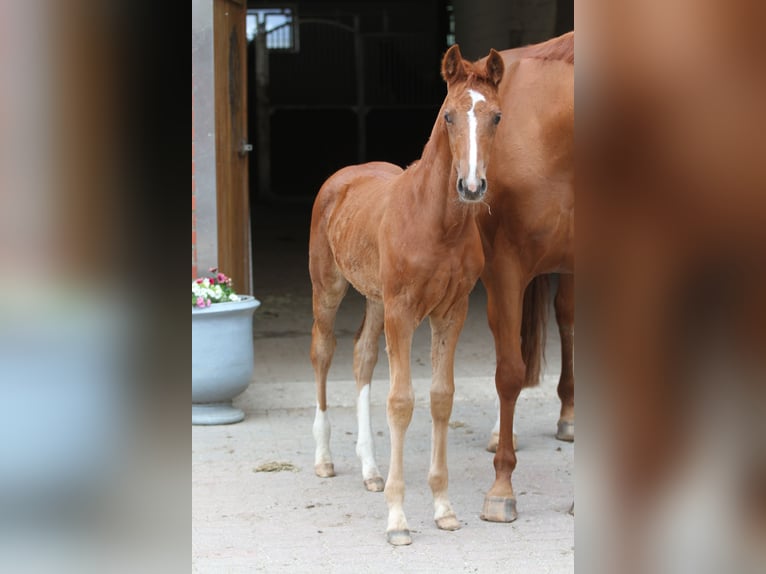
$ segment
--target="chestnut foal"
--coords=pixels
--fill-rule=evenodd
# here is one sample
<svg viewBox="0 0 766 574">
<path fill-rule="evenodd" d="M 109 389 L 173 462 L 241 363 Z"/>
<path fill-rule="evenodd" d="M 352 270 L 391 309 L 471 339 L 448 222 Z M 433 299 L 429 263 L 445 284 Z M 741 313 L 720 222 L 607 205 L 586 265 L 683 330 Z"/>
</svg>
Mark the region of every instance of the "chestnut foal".
<svg viewBox="0 0 766 574">
<path fill-rule="evenodd" d="M 433 424 L 431 461 L 428 480 L 434 499 L 436 525 L 441 529 L 457 530 L 460 526 L 447 496 L 448 474 L 446 458 L 447 428 L 452 409 L 454 389 L 454 350 L 467 313 L 469 295 L 483 269 L 484 257 L 476 217 L 487 188 L 486 171 L 500 112 L 497 88 L 504 74 L 504 61 L 494 49 L 480 66 L 463 60 L 458 46 L 452 46 L 442 59 L 441 73 L 449 89 L 420 160 L 403 170 L 389 163 L 376 162 L 340 169 L 324 183 L 315 200 L 311 222 L 309 264 L 313 290 L 313 323 L 311 353 L 317 388 L 317 410 L 313 429 L 316 442 L 315 471 L 321 477 L 335 476 L 329 445 L 330 427 L 327 414 L 326 379 L 335 345 L 333 328 L 337 310 L 350 282 L 367 299 L 365 316 L 354 346 L 354 371 L 358 393 L 359 436 L 356 444 L 367 489 L 381 490 L 384 483 L 375 463 L 369 417 L 369 390 L 381 332 L 385 331 L 391 378 L 387 404 L 391 457 L 385 492 L 388 508 L 387 540 L 395 546 L 412 543 L 404 510 L 403 448 L 414 405 L 410 366 L 411 345 L 414 331 L 426 316 L 430 319 L 432 338 L 432 379 L 430 401 Z"/>
</svg>

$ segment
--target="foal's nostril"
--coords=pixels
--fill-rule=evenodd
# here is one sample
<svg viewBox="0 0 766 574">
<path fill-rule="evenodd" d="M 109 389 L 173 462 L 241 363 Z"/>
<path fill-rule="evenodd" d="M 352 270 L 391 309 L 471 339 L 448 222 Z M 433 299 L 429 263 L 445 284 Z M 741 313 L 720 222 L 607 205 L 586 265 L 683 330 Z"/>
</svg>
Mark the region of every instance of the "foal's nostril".
<svg viewBox="0 0 766 574">
<path fill-rule="evenodd" d="M 472 202 L 481 200 L 485 193 L 487 188 L 487 181 L 485 178 L 470 180 L 468 184 L 463 178 L 458 178 L 456 187 L 459 195 L 463 201 Z"/>
</svg>

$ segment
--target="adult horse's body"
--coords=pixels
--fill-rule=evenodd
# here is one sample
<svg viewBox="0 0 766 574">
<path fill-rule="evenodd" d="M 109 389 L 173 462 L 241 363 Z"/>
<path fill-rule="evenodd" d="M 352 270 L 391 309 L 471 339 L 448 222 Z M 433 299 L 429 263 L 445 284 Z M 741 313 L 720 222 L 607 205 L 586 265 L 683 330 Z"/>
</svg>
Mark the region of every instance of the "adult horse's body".
<svg viewBox="0 0 766 574">
<path fill-rule="evenodd" d="M 574 36 L 572 32 L 544 43 L 501 53 L 507 69 L 499 88 L 504 120 L 497 132 L 492 151 L 494 159 L 487 172 L 490 192 L 486 198 L 492 209 L 482 211 L 478 219 L 486 263 L 481 278 L 488 294 L 488 318 L 495 342 L 497 362 L 495 378 L 500 407 L 499 441 L 494 461 L 496 479 L 486 496 L 481 517 L 489 521 L 510 522 L 517 516 L 511 475 L 517 463 L 513 441 L 513 418 L 516 401 L 522 388 L 537 383 L 544 338 L 545 310 L 548 304 L 545 273 L 562 273 L 563 281 L 556 300 L 556 311 L 562 337 L 562 375 L 558 390 L 562 403 L 559 434 L 574 426 L 574 383 L 572 371 L 573 303 L 571 274 L 574 270 L 573 238 L 574 234 L 574 120 Z"/>
<path fill-rule="evenodd" d="M 314 320 L 311 351 L 317 386 L 317 409 L 313 432 L 316 440 L 315 472 L 320 476 L 335 475 L 329 448 L 330 428 L 326 410 L 326 378 L 335 345 L 333 326 L 336 312 L 350 282 L 367 300 L 365 317 L 354 347 L 354 371 L 358 389 L 359 435 L 357 445 L 367 489 L 382 490 L 383 482 L 374 460 L 369 414 L 369 389 L 381 332 L 385 329 L 391 380 L 387 409 L 391 446 L 391 459 L 385 490 L 389 510 L 387 536 L 391 544 L 409 544 L 411 539 L 403 508 L 403 444 L 414 406 L 410 372 L 410 356 L 413 331 L 425 317 L 431 318 L 433 378 L 431 388 L 432 454 L 428 480 L 434 496 L 435 518 L 438 528 L 452 530 L 460 527 L 447 495 L 446 438 L 454 391 L 454 352 L 467 312 L 469 294 L 483 269 L 484 257 L 476 217 L 487 187 L 486 174 L 489 152 L 500 116 L 497 88 L 505 71 L 503 61 L 494 50 L 480 67 L 463 60 L 456 45 L 451 47 L 442 60 L 442 73 L 449 90 L 421 159 L 404 171 L 393 165 L 379 162 L 344 168 L 329 178 L 318 193 L 312 214 L 309 267 L 312 282 Z"/>
</svg>

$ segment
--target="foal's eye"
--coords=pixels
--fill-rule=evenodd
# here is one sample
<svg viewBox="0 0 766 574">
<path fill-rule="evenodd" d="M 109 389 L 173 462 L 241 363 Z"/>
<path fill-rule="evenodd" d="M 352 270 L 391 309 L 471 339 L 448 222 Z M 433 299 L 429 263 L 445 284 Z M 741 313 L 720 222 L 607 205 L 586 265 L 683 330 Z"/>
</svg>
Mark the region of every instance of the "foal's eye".
<svg viewBox="0 0 766 574">
<path fill-rule="evenodd" d="M 444 115 L 445 122 L 448 124 L 452 124 L 453 122 L 451 114 L 449 112 L 445 112 Z"/>
<path fill-rule="evenodd" d="M 493 121 L 494 125 L 498 125 L 502 117 L 502 114 L 498 112 L 499 113 L 496 113 L 493 119 Z"/>
</svg>

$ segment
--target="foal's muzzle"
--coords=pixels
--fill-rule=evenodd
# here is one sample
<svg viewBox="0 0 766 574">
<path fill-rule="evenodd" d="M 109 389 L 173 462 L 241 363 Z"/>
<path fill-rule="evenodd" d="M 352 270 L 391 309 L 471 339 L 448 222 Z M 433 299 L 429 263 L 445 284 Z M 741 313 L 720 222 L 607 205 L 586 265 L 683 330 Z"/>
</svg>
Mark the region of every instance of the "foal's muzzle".
<svg viewBox="0 0 766 574">
<path fill-rule="evenodd" d="M 480 201 L 486 192 L 487 186 L 487 182 L 485 178 L 478 179 L 478 184 L 468 185 L 467 186 L 463 178 L 458 178 L 457 185 L 457 190 L 461 200 L 467 202 L 473 202 Z"/>
</svg>

